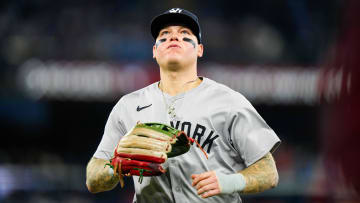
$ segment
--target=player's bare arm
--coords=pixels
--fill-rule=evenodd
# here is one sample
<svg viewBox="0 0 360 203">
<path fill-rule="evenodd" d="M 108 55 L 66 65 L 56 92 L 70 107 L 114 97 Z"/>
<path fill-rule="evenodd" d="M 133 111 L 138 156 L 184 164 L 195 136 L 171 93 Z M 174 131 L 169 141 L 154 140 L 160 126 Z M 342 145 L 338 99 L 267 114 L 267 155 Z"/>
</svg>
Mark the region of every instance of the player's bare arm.
<svg viewBox="0 0 360 203">
<path fill-rule="evenodd" d="M 278 173 L 276 167 L 275 162 L 271 154 L 272 153 L 267 153 L 264 157 L 252 165 L 245 169 L 239 173 L 243 174 L 246 180 L 246 184 L 245 188 L 241 191 L 241 193 L 246 194 L 256 193 L 264 191 L 273 188 L 277 186 L 279 177 L 278 178 Z"/>
<path fill-rule="evenodd" d="M 106 160 L 93 157 L 89 162 L 87 166 L 86 177 L 86 183 L 88 190 L 92 193 L 96 193 L 110 190 L 114 188 L 118 183 L 119 181 L 119 177 L 109 172 L 109 166 L 105 166 L 105 165 L 110 162 Z"/>
<path fill-rule="evenodd" d="M 274 160 L 270 152 L 265 155 L 265 156 L 247 168 L 239 172 L 241 176 L 238 176 L 239 174 L 228 175 L 217 173 L 214 171 L 207 172 L 200 174 L 196 174 L 192 175 L 193 182 L 192 184 L 196 189 L 199 195 L 204 198 L 220 194 L 228 194 L 234 192 L 240 192 L 243 194 L 248 194 L 261 192 L 276 186 L 278 182 L 278 174 Z"/>
</svg>

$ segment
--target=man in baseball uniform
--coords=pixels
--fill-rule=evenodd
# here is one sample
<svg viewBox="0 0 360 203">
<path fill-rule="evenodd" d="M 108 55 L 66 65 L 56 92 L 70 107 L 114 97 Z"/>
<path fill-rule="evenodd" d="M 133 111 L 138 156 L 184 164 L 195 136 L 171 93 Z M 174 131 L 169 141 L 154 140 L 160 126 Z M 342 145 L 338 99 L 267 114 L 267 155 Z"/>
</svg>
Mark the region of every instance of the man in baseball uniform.
<svg viewBox="0 0 360 203">
<path fill-rule="evenodd" d="M 155 40 L 153 48 L 153 57 L 159 65 L 161 80 L 144 88 L 123 96 L 114 107 L 108 118 L 102 139 L 95 153 L 87 166 L 87 186 L 90 192 L 94 193 L 111 190 L 118 184 L 119 180 L 110 167 L 104 165 L 108 163 L 119 140 L 138 122 L 144 123 L 153 122 L 168 124 L 175 128 L 186 132 L 188 136 L 195 139 L 208 154 L 208 160 L 203 153 L 198 147 L 191 147 L 189 152 L 182 155 L 168 159 L 163 165 L 166 172 L 160 176 L 144 177 L 140 184 L 138 181 L 139 176 L 133 176 L 135 188 L 134 202 L 241 202 L 240 195 L 260 192 L 275 187 L 278 182 L 278 174 L 274 160 L 271 154 L 281 141 L 244 96 L 228 87 L 205 77 L 198 77 L 197 72 L 197 58 L 202 57 L 204 48 L 201 42 L 201 31 L 198 19 L 192 12 L 179 8 L 173 8 L 154 18 L 151 24 L 151 33 Z"/>
</svg>

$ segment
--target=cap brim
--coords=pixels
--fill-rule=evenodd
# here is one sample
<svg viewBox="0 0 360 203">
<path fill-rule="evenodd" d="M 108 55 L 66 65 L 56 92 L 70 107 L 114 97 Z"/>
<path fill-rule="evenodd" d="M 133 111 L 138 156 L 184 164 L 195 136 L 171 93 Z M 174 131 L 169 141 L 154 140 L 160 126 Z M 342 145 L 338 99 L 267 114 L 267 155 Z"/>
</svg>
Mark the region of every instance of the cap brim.
<svg viewBox="0 0 360 203">
<path fill-rule="evenodd" d="M 198 25 L 196 21 L 190 17 L 184 14 L 178 13 L 165 13 L 167 14 L 162 14 L 154 18 L 151 23 L 151 30 L 152 36 L 153 36 L 155 40 L 157 38 L 160 31 L 162 29 L 166 26 L 171 25 L 182 25 L 187 27 L 192 31 L 195 36 L 199 36 L 199 29 Z"/>
</svg>

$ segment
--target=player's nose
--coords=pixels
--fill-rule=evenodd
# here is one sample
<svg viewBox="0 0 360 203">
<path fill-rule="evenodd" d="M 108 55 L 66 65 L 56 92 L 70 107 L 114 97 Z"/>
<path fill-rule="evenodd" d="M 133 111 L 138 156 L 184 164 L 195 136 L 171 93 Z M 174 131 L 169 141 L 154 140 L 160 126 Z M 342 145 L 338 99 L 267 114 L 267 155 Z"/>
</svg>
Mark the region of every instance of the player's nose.
<svg viewBox="0 0 360 203">
<path fill-rule="evenodd" d="M 172 34 L 170 38 L 170 41 L 179 41 L 179 36 L 176 34 Z"/>
</svg>

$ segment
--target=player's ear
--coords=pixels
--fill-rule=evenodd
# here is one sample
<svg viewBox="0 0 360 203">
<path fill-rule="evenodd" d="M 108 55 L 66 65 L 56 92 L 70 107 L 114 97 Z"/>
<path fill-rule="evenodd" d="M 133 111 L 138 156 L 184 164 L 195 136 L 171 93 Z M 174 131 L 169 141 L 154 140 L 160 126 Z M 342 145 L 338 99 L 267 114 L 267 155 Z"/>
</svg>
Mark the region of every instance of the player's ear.
<svg viewBox="0 0 360 203">
<path fill-rule="evenodd" d="M 203 44 L 199 44 L 197 47 L 197 55 L 198 57 L 202 57 L 203 55 L 203 48 L 204 50 Z"/>
<path fill-rule="evenodd" d="M 156 45 L 154 45 L 153 48 L 153 57 L 155 60 L 156 56 Z"/>
</svg>

